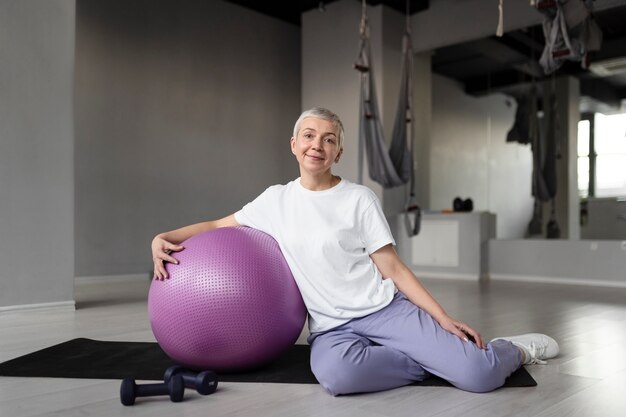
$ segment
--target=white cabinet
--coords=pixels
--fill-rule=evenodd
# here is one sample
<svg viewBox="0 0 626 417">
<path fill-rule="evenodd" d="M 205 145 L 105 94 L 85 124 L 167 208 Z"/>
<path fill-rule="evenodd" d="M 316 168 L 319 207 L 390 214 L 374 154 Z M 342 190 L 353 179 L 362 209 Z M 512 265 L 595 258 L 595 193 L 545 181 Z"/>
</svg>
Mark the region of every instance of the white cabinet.
<svg viewBox="0 0 626 417">
<path fill-rule="evenodd" d="M 434 266 L 458 267 L 459 263 L 459 219 L 441 220 L 422 219 L 420 234 L 410 239 L 411 253 L 411 261 L 413 265 Z"/>
<path fill-rule="evenodd" d="M 396 239 L 398 253 L 406 264 L 415 272 L 418 277 L 456 278 L 477 280 L 487 275 L 488 269 L 488 240 L 496 237 L 496 216 L 488 212 L 473 212 L 469 213 L 423 213 L 420 233 L 416 237 L 409 238 L 404 226 L 404 214 L 389 220 Z"/>
</svg>

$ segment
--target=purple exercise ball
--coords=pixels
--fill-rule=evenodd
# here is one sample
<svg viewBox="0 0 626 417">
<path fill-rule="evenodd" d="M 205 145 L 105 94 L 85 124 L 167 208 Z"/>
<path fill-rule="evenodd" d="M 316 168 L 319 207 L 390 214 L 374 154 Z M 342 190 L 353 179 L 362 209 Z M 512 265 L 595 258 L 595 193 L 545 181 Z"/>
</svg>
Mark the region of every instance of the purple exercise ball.
<svg viewBox="0 0 626 417">
<path fill-rule="evenodd" d="M 199 234 L 182 243 L 185 249 L 174 254 L 180 264 L 166 264 L 169 280 L 152 282 L 148 297 L 148 312 L 153 333 L 161 348 L 176 363 L 194 369 L 209 369 L 217 371 L 240 371 L 261 366 L 278 357 L 293 345 L 301 333 L 306 317 L 306 309 L 300 293 L 277 242 L 264 232 L 249 227 L 226 227 Z"/>
</svg>

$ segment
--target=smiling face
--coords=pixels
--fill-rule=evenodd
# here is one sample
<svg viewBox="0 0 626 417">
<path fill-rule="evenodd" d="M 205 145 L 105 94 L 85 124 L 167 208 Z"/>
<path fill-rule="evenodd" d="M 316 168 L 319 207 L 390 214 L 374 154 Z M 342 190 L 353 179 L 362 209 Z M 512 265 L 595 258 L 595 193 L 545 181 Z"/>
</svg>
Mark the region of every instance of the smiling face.
<svg viewBox="0 0 626 417">
<path fill-rule="evenodd" d="M 307 174 L 316 177 L 326 174 L 330 174 L 330 169 L 333 163 L 338 162 L 340 158 L 342 150 L 339 146 L 338 129 L 332 122 L 315 117 L 308 117 L 302 120 L 296 137 L 291 137 L 291 148 L 300 166 L 301 175 Z"/>
</svg>

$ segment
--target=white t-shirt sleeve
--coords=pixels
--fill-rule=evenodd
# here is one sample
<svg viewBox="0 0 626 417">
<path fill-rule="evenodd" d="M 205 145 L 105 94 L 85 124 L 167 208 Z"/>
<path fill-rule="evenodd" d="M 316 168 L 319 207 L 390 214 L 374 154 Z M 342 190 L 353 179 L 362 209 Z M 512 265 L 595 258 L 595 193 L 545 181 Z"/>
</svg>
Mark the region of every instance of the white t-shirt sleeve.
<svg viewBox="0 0 626 417">
<path fill-rule="evenodd" d="M 236 220 L 240 225 L 249 227 L 271 234 L 272 224 L 272 220 L 271 211 L 268 207 L 268 198 L 271 191 L 271 187 L 267 189 L 252 201 L 248 203 L 241 209 L 234 214 Z"/>
<path fill-rule="evenodd" d="M 395 242 L 387 221 L 378 200 L 374 200 L 365 210 L 363 214 L 363 221 L 361 229 L 362 239 L 365 248 L 368 254 L 371 254 L 386 245 L 391 244 L 395 245 Z"/>
</svg>

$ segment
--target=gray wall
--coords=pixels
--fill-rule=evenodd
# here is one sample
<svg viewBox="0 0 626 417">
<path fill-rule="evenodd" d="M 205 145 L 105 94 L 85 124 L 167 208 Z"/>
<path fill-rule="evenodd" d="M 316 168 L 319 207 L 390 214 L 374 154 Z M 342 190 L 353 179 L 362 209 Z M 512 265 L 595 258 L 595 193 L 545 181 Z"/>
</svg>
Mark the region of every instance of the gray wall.
<svg viewBox="0 0 626 417">
<path fill-rule="evenodd" d="M 73 0 L 51 0 L 13 1 L 3 0 L 0 4 L 0 266 L 0 306 L 49 303 L 73 307 L 73 282 L 74 256 L 73 233 L 73 143 L 72 110 L 72 82 L 74 58 L 74 27 L 75 5 Z"/>
<path fill-rule="evenodd" d="M 77 7 L 76 83 L 76 149 L 76 276 L 84 276 L 147 273 L 151 268 L 149 245 L 155 233 L 232 213 L 272 184 L 287 181 L 298 176 L 297 165 L 289 149 L 289 141 L 295 120 L 300 112 L 300 31 L 298 27 L 225 2 L 196 0 L 174 1 L 78 0 Z"/>
</svg>

